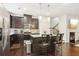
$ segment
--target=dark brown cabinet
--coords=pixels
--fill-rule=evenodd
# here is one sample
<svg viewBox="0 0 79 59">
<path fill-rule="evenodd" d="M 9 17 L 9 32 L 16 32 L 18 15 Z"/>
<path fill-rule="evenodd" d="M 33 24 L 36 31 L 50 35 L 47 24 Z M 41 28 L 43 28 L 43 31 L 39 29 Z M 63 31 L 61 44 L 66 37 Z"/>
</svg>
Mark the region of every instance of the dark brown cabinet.
<svg viewBox="0 0 79 59">
<path fill-rule="evenodd" d="M 10 28 L 23 28 L 24 26 L 24 18 L 22 17 L 14 16 L 10 16 Z"/>
<path fill-rule="evenodd" d="M 36 37 L 38 38 L 33 38 L 32 49 L 32 53 L 35 55 L 39 55 L 37 56 L 42 55 L 46 55 L 50 54 L 55 55 L 55 45 L 53 39 L 52 37 L 52 39 L 45 37 Z M 54 52 L 53 54 L 51 53 Z"/>
</svg>

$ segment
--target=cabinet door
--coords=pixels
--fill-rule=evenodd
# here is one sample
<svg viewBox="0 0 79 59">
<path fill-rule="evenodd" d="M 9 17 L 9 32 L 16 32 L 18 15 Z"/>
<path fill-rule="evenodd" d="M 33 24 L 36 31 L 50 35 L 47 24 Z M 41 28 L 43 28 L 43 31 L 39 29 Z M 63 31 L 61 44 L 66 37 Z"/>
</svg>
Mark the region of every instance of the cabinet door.
<svg viewBox="0 0 79 59">
<path fill-rule="evenodd" d="M 10 27 L 13 28 L 23 28 L 24 27 L 23 18 L 23 17 L 11 16 L 10 19 Z"/>
</svg>

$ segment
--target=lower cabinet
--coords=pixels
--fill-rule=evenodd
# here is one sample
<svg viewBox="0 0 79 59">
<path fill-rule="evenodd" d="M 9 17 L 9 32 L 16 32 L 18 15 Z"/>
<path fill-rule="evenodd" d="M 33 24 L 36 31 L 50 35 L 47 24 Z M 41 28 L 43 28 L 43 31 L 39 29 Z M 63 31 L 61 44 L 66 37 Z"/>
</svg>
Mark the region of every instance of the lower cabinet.
<svg viewBox="0 0 79 59">
<path fill-rule="evenodd" d="M 44 55 L 55 55 L 55 44 L 50 42 L 53 40 L 49 39 L 40 37 L 36 38 L 33 39 L 32 48 L 32 53 L 35 55 L 39 55 L 37 56 Z"/>
</svg>

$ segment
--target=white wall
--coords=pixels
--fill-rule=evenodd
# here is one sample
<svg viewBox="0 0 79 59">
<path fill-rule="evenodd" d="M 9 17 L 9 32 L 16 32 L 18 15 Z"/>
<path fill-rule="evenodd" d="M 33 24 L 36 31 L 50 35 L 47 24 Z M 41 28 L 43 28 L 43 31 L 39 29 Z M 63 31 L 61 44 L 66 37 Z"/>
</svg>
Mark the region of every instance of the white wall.
<svg viewBox="0 0 79 59">
<path fill-rule="evenodd" d="M 70 18 L 73 18 L 73 16 L 69 17 L 69 15 L 64 15 L 59 17 L 60 19 L 59 23 L 60 21 L 59 26 L 59 31 L 60 33 L 64 33 L 63 39 L 65 42 L 69 42 L 69 33 L 71 32 L 75 32 L 75 41 L 79 40 L 79 26 L 77 28 L 75 29 L 69 29 L 68 26 L 68 20 L 69 22 Z M 74 16 L 74 19 L 79 19 L 77 16 Z M 79 22 L 78 24 L 79 25 Z"/>
<path fill-rule="evenodd" d="M 49 17 L 43 17 L 39 18 L 39 30 L 40 36 L 42 33 L 43 35 L 45 30 L 47 34 L 50 34 L 50 21 Z"/>
<path fill-rule="evenodd" d="M 10 24 L 10 16 L 9 12 L 4 9 L 0 8 L 0 25 L 1 29 L 3 25 L 2 22 L 3 24 L 3 18 L 4 20 L 5 28 L 9 28 Z"/>
<path fill-rule="evenodd" d="M 70 38 L 69 33 L 71 32 L 75 32 L 75 41 L 79 40 L 79 21 L 76 29 L 71 29 L 67 28 L 67 35 L 68 33 L 67 38 L 69 41 L 69 36 Z M 69 20 L 72 18 L 77 19 L 79 20 L 78 16 L 67 16 L 67 20 Z M 69 21 L 67 21 L 67 22 L 68 22 Z"/>
<path fill-rule="evenodd" d="M 59 21 L 59 17 L 52 17 L 50 21 L 50 27 L 52 27 L 52 28 L 57 24 L 58 24 L 60 20 Z"/>
<path fill-rule="evenodd" d="M 68 41 L 67 38 L 67 28 L 66 17 L 68 16 L 64 15 L 59 17 L 60 19 L 59 24 L 58 28 L 59 26 L 59 33 L 63 33 L 64 34 L 63 39 L 66 43 Z"/>
<path fill-rule="evenodd" d="M 56 36 L 58 32 L 57 32 L 59 21 L 59 17 L 51 17 L 50 22 L 50 34 L 53 34 L 51 35 Z"/>
</svg>

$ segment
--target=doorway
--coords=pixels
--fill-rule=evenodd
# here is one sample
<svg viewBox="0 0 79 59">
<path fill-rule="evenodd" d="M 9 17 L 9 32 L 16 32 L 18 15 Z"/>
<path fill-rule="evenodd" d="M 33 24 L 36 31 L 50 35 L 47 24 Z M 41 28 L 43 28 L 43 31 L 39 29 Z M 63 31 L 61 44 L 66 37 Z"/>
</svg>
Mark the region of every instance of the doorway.
<svg viewBox="0 0 79 59">
<path fill-rule="evenodd" d="M 70 38 L 70 43 L 75 43 L 75 32 L 70 32 L 70 37 L 69 40 Z"/>
</svg>

